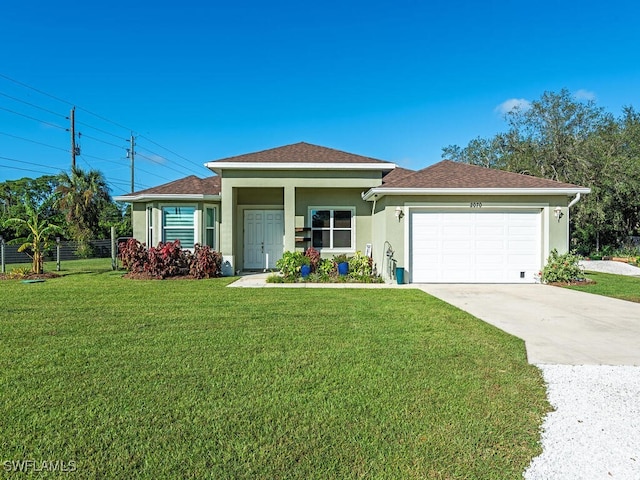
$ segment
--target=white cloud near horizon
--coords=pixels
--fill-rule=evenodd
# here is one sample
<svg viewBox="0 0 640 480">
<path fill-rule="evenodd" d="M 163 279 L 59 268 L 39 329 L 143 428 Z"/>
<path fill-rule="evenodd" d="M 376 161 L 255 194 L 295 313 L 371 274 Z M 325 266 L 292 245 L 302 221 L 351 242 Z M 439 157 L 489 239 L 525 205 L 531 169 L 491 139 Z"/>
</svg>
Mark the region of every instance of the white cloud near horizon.
<svg viewBox="0 0 640 480">
<path fill-rule="evenodd" d="M 594 101 L 598 98 L 594 92 L 584 89 L 578 89 L 574 94 L 574 98 L 578 100 Z"/>
<path fill-rule="evenodd" d="M 495 110 L 498 114 L 505 115 L 515 109 L 518 109 L 522 111 L 529 109 L 531 105 L 531 102 L 525 99 L 512 98 L 505 101 L 496 107 Z"/>
</svg>

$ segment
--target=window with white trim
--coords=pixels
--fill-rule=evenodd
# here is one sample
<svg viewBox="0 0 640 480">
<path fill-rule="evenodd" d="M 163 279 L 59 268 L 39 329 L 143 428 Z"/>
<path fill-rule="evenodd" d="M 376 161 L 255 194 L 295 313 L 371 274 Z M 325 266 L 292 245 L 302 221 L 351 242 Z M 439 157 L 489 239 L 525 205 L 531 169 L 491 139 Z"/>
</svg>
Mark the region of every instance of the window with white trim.
<svg viewBox="0 0 640 480">
<path fill-rule="evenodd" d="M 204 244 L 214 249 L 215 249 L 215 208 L 211 207 L 205 207 L 204 224 Z"/>
<path fill-rule="evenodd" d="M 163 243 L 179 240 L 182 248 L 193 248 L 195 243 L 195 206 L 164 206 L 162 209 L 162 223 Z"/>
<path fill-rule="evenodd" d="M 344 251 L 353 250 L 354 246 L 354 208 L 314 208 L 310 210 L 312 246 L 317 249 L 346 250 Z"/>
</svg>

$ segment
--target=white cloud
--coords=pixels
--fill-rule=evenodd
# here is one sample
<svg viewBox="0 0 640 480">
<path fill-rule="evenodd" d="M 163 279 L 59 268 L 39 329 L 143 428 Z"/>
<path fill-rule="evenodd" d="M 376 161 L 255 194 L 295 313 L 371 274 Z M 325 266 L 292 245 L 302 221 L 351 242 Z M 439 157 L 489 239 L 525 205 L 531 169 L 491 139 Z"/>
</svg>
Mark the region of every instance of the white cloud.
<svg viewBox="0 0 640 480">
<path fill-rule="evenodd" d="M 587 90 L 585 89 L 578 89 L 574 94 L 574 98 L 578 100 L 593 101 L 595 101 L 597 98 L 595 93 Z"/>
<path fill-rule="evenodd" d="M 522 111 L 530 109 L 531 104 L 528 100 L 524 99 L 518 99 L 514 98 L 505 101 L 496 107 L 495 111 L 503 115 L 505 115 L 515 109 L 518 109 Z"/>
</svg>

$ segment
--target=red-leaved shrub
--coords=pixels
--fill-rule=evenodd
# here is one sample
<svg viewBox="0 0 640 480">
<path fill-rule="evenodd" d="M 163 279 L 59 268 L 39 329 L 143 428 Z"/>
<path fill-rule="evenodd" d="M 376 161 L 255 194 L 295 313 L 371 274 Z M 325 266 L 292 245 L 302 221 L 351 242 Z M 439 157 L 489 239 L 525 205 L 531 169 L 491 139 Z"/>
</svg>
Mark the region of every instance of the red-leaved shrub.
<svg viewBox="0 0 640 480">
<path fill-rule="evenodd" d="M 118 255 L 124 267 L 128 271 L 138 273 L 143 272 L 148 258 L 148 252 L 145 245 L 134 238 L 129 238 L 126 242 L 120 243 Z"/>
<path fill-rule="evenodd" d="M 178 276 L 185 276 L 190 274 L 196 278 L 208 278 L 221 276 L 222 255 L 209 247 L 196 244 L 193 252 L 181 249 L 179 240 L 165 243 L 160 242 L 157 247 L 145 248 L 147 246 L 132 238 L 121 244 L 119 250 L 119 257 L 127 271 L 137 273 L 147 272 L 152 277 L 161 279 Z"/>
<path fill-rule="evenodd" d="M 221 275 L 222 257 L 220 253 L 215 251 L 210 247 L 196 244 L 192 256 L 189 270 L 191 275 L 198 279 L 205 278 L 217 277 Z"/>
<path fill-rule="evenodd" d="M 313 272 L 315 272 L 321 260 L 321 256 L 318 250 L 317 250 L 313 247 L 309 247 L 305 252 L 305 256 L 309 258 L 311 270 Z"/>
</svg>

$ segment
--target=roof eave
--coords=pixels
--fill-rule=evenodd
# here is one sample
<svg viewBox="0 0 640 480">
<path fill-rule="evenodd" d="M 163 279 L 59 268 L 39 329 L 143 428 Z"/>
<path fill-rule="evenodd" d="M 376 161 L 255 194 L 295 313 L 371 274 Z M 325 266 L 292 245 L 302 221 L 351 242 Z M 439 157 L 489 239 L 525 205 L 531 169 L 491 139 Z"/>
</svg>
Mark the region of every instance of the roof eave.
<svg viewBox="0 0 640 480">
<path fill-rule="evenodd" d="M 114 201 L 134 203 L 132 202 L 149 201 L 221 201 L 221 194 L 141 194 L 133 195 L 129 195 L 115 196 Z"/>
<path fill-rule="evenodd" d="M 225 162 L 215 161 L 204 163 L 206 167 L 217 173 L 225 169 L 236 170 L 370 170 L 389 171 L 394 169 L 398 166 L 393 163 L 319 163 L 268 162 Z"/>
<path fill-rule="evenodd" d="M 581 187 L 571 188 L 404 188 L 376 187 L 367 191 L 362 197 L 364 200 L 368 201 L 380 198 L 386 195 L 493 195 L 524 195 L 528 196 L 541 195 L 565 195 L 570 196 L 578 193 L 587 194 L 592 191 L 588 188 Z"/>
</svg>

